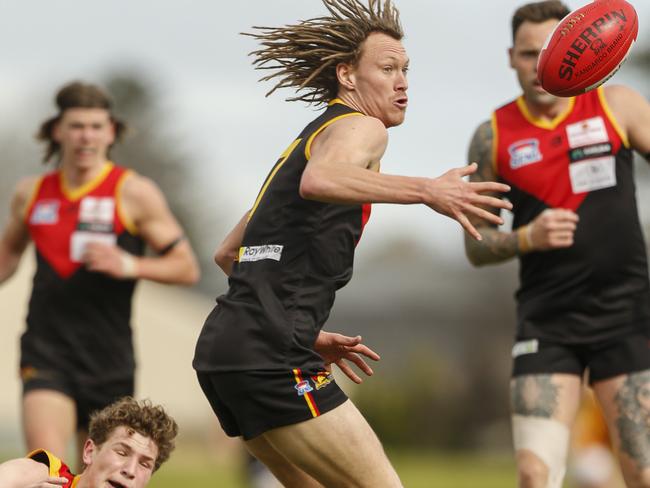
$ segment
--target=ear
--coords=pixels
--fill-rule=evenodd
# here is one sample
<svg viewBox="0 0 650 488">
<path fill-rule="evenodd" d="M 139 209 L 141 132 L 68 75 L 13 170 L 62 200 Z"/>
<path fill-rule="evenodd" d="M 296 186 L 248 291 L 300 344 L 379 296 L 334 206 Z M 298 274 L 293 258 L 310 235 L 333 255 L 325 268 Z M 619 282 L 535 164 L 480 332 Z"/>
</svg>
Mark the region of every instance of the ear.
<svg viewBox="0 0 650 488">
<path fill-rule="evenodd" d="M 83 462 L 85 466 L 90 466 L 92 463 L 98 448 L 92 439 L 87 439 L 84 444 L 83 448 L 82 457 Z"/>
<path fill-rule="evenodd" d="M 339 63 L 336 67 L 336 71 L 337 77 L 340 87 L 345 89 L 349 91 L 354 91 L 356 87 L 356 80 L 355 71 L 354 67 L 350 64 L 346 63 Z"/>
<path fill-rule="evenodd" d="M 510 67 L 514 69 L 513 57 L 514 55 L 514 48 L 512 47 L 508 49 L 509 65 Z"/>
<path fill-rule="evenodd" d="M 60 126 L 61 122 L 61 118 L 58 119 L 53 125 L 52 129 L 51 130 L 51 136 L 53 141 L 59 144 L 61 144 L 61 130 Z"/>
<path fill-rule="evenodd" d="M 110 146 L 115 142 L 116 136 L 116 126 L 115 122 L 111 119 L 110 126 L 110 131 L 109 146 Z"/>
</svg>

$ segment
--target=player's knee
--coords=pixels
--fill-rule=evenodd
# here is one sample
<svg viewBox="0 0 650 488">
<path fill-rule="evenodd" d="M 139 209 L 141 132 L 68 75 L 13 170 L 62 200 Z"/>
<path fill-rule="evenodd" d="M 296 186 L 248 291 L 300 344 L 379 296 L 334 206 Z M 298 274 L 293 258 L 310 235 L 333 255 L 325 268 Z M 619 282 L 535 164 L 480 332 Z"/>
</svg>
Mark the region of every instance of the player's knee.
<svg viewBox="0 0 650 488">
<path fill-rule="evenodd" d="M 530 451 L 526 450 L 517 451 L 517 468 L 518 472 L 519 488 L 546 488 L 548 483 L 549 469 L 547 465 L 536 455 Z"/>
<path fill-rule="evenodd" d="M 560 488 L 565 474 L 569 440 L 569 430 L 566 425 L 556 420 L 529 416 L 513 415 L 513 426 L 514 446 L 517 453 L 518 460 L 520 484 L 520 488 Z"/>
</svg>

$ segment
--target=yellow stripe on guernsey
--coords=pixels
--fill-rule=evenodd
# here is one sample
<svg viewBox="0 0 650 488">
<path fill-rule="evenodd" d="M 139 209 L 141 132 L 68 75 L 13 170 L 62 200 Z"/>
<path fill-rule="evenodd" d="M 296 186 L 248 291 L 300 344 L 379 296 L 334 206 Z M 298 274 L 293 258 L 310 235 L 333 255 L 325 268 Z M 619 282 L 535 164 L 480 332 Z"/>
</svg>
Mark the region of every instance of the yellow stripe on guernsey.
<svg viewBox="0 0 650 488">
<path fill-rule="evenodd" d="M 517 105 L 525 119 L 532 124 L 542 129 L 553 130 L 567 118 L 572 111 L 575 104 L 575 97 L 569 98 L 569 102 L 567 108 L 561 113 L 557 115 L 554 119 L 550 120 L 543 119 L 534 117 L 530 112 L 526 104 L 523 96 L 520 96 L 516 101 Z"/>
<path fill-rule="evenodd" d="M 130 170 L 126 170 L 120 177 L 117 183 L 116 188 L 116 192 L 115 201 L 117 214 L 120 220 L 129 233 L 133 235 L 137 235 L 137 228 L 134 222 L 128 215 L 124 210 L 122 204 L 122 191 L 124 183 L 127 177 L 132 176 L 134 173 Z"/>
<path fill-rule="evenodd" d="M 311 135 L 307 141 L 305 148 L 305 155 L 308 162 L 311 158 L 311 146 L 315 137 L 319 134 L 326 128 L 333 123 L 344 118 L 352 116 L 360 116 L 364 114 L 357 112 L 353 112 L 345 114 L 335 117 L 322 125 Z M 333 99 L 329 104 L 330 106 L 335 103 L 340 103 L 346 105 L 339 99 Z"/>
<path fill-rule="evenodd" d="M 62 171 L 59 173 L 60 175 L 61 186 L 63 194 L 71 201 L 75 201 L 91 191 L 101 184 L 113 167 L 113 162 L 106 162 L 97 176 L 90 181 L 79 187 L 72 189 L 66 180 Z"/>
<path fill-rule="evenodd" d="M 310 410 L 313 417 L 318 417 L 318 412 L 313 402 L 313 400 L 310 394 L 306 392 L 303 396 Z M 294 376 L 295 378 L 296 384 L 300 384 L 303 380 L 299 369 L 293 369 Z"/>
<path fill-rule="evenodd" d="M 78 476 L 74 476 L 76 477 L 74 478 L 70 488 L 76 488 L 80 479 L 80 478 L 79 474 Z"/>
<path fill-rule="evenodd" d="M 492 160 L 491 162 L 495 178 L 499 175 L 497 159 L 498 153 L 498 127 L 496 115 L 496 112 L 492 112 L 491 125 L 493 135 L 492 142 L 492 147 L 491 152 Z"/>
<path fill-rule="evenodd" d="M 23 211 L 23 221 L 27 221 L 33 205 L 36 199 L 44 178 L 43 176 L 39 177 L 32 190 L 28 202 Z"/>
<path fill-rule="evenodd" d="M 610 122 L 621 139 L 625 147 L 628 148 L 630 147 L 629 142 L 627 135 L 623 130 L 619 124 L 610 108 L 605 96 L 604 91 L 604 87 L 597 87 L 597 91 L 601 105 Z"/>
<path fill-rule="evenodd" d="M 43 449 L 37 449 L 27 454 L 27 458 L 31 459 L 38 454 L 46 454 L 48 461 L 49 477 L 59 477 L 59 472 L 62 466 L 62 461 L 58 458 L 48 451 Z"/>
<path fill-rule="evenodd" d="M 298 138 L 282 153 L 278 162 L 267 179 L 259 193 L 251 210 L 248 215 L 247 222 L 251 219 L 259 204 L 261 199 L 266 191 L 269 185 L 279 170 L 284 164 L 290 155 L 302 139 Z"/>
</svg>

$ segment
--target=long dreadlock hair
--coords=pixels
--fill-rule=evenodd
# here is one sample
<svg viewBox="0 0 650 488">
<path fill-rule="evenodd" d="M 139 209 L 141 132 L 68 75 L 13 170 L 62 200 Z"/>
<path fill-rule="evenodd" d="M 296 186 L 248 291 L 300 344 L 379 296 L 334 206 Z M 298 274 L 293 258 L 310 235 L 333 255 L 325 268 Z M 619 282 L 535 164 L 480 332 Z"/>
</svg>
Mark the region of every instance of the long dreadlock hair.
<svg viewBox="0 0 650 488">
<path fill-rule="evenodd" d="M 255 57 L 253 64 L 256 69 L 274 71 L 259 80 L 267 81 L 275 78 L 279 79 L 275 85 L 266 95 L 267 97 L 279 88 L 292 87 L 299 93 L 285 100 L 294 101 L 299 100 L 315 104 L 324 104 L 337 96 L 339 86 L 335 67 L 340 63 L 354 64 L 359 60 L 362 44 L 371 32 L 382 32 L 400 41 L 404 36 L 398 12 L 391 0 L 367 0 L 367 6 L 358 0 L 321 0 L 331 15 L 326 17 L 318 17 L 282 27 L 252 26 L 258 33 L 242 33 L 258 40 L 264 47 L 248 54 Z"/>
</svg>

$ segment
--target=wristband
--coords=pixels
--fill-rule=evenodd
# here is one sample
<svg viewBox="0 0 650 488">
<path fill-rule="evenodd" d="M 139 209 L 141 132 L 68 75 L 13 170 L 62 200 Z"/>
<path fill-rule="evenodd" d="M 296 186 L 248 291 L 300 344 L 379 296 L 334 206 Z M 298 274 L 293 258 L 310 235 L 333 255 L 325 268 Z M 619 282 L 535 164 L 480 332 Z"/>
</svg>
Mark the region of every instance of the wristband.
<svg viewBox="0 0 650 488">
<path fill-rule="evenodd" d="M 532 225 L 528 224 L 517 229 L 518 245 L 519 250 L 520 254 L 530 253 L 533 249 L 532 234 Z"/>
</svg>

